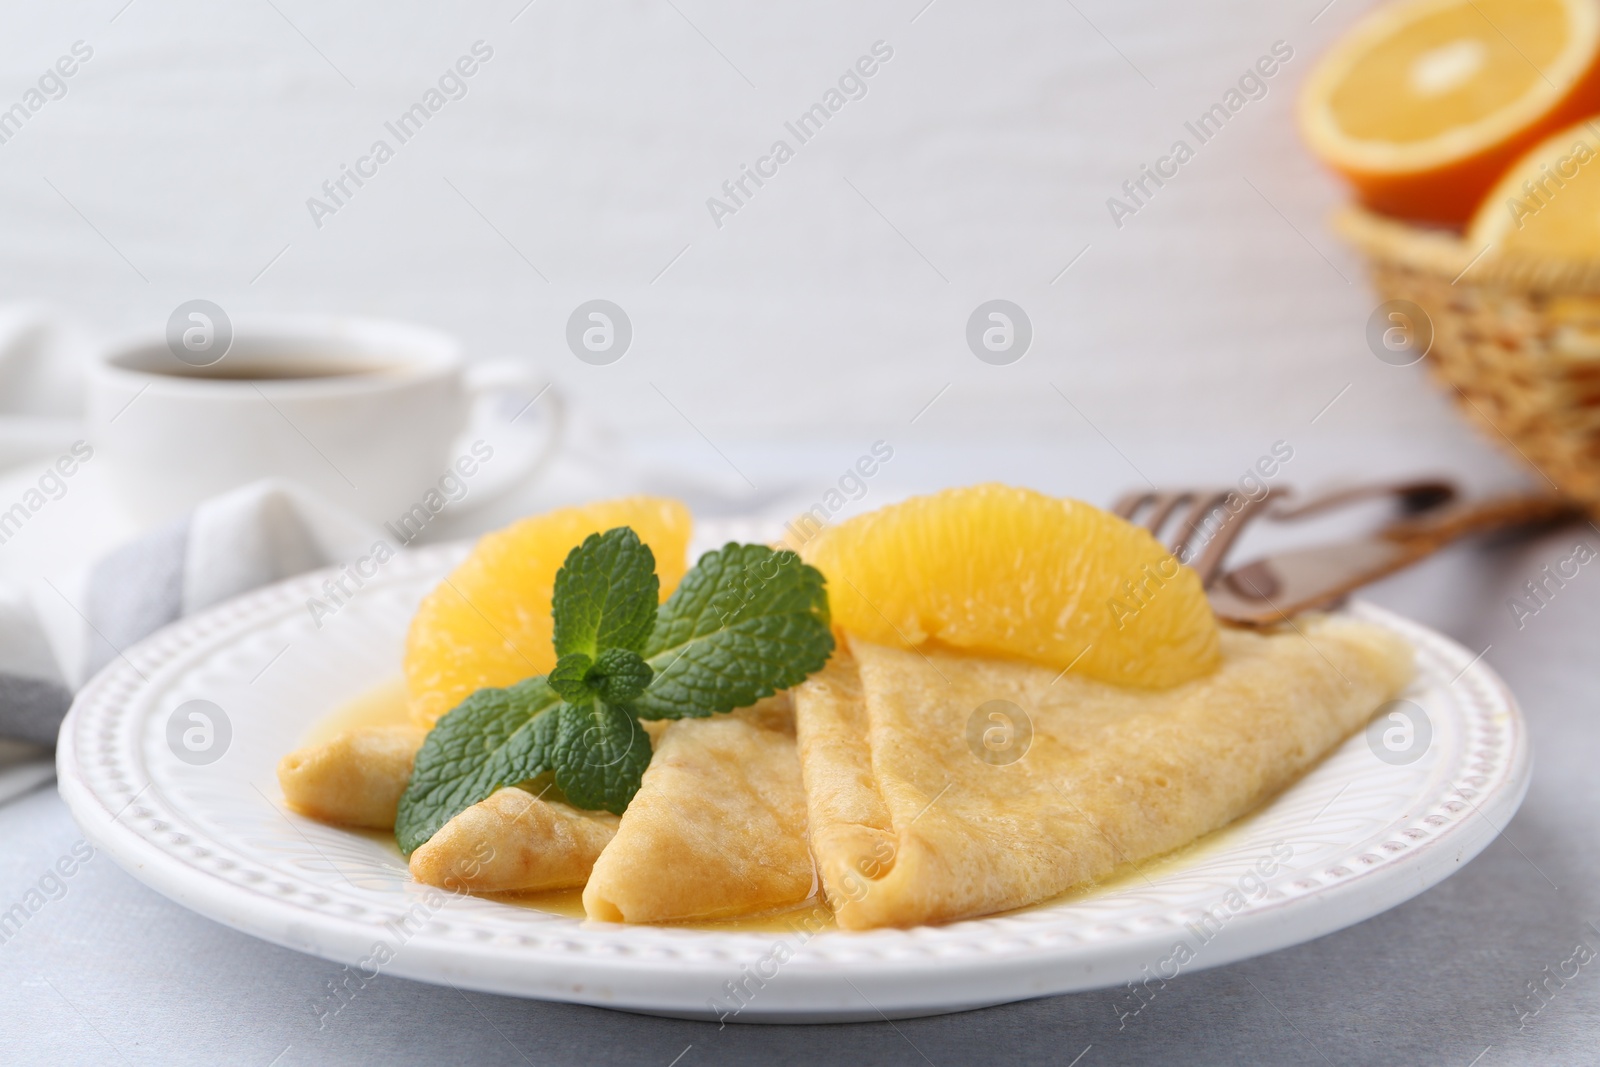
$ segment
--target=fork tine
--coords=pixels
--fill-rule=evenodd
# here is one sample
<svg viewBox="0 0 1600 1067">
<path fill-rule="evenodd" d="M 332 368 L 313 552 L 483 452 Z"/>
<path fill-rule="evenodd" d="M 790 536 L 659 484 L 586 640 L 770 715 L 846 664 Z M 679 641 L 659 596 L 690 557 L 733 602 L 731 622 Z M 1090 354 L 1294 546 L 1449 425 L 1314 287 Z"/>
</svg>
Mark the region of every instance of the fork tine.
<svg viewBox="0 0 1600 1067">
<path fill-rule="evenodd" d="M 1258 515 L 1264 513 L 1268 503 L 1282 495 L 1282 490 L 1270 489 L 1260 497 L 1243 497 L 1244 503 L 1237 512 L 1222 506 L 1223 519 L 1202 550 L 1199 558 L 1191 561 L 1190 565 L 1198 574 L 1204 587 L 1209 587 L 1216 579 L 1227 554 L 1250 521 Z M 1226 491 L 1216 498 L 1211 510 L 1224 503 L 1230 494 Z"/>
<path fill-rule="evenodd" d="M 1151 490 L 1131 492 L 1120 498 L 1113 509 L 1113 513 L 1131 522 L 1136 522 L 1159 539 L 1162 527 L 1166 525 L 1173 511 L 1192 494 L 1187 491 L 1173 491 Z"/>
<path fill-rule="evenodd" d="M 1155 498 L 1157 494 L 1149 491 L 1132 491 L 1119 498 L 1112 509 L 1114 514 L 1126 520 L 1131 521 L 1145 503 Z"/>
<path fill-rule="evenodd" d="M 1172 514 L 1186 502 L 1194 498 L 1195 494 L 1186 490 L 1155 494 L 1155 502 L 1143 525 L 1155 537 L 1161 540 L 1161 531 L 1167 524 Z"/>
<path fill-rule="evenodd" d="M 1232 515 L 1224 505 L 1229 495 L 1230 490 L 1214 490 L 1207 492 L 1192 494 L 1192 505 L 1180 523 L 1175 539 L 1170 544 L 1170 549 L 1182 562 L 1188 559 L 1191 549 L 1201 547 L 1196 544 L 1197 536 L 1208 518 L 1220 510 L 1224 516 L 1218 527 L 1218 533 L 1226 526 Z M 1205 543 L 1209 546 L 1215 539 L 1214 535 L 1212 540 Z"/>
</svg>

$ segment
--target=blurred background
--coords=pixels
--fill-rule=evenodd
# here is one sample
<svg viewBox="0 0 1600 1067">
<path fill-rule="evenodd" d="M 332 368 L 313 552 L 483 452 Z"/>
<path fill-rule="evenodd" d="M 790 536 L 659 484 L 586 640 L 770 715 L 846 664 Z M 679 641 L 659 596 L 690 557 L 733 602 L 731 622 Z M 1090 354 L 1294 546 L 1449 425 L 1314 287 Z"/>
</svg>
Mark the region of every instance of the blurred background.
<svg viewBox="0 0 1600 1067">
<path fill-rule="evenodd" d="M 915 486 L 997 477 L 1105 501 L 1141 480 L 1230 482 L 1280 439 L 1293 444 L 1295 479 L 1448 468 L 1482 484 L 1519 477 L 1426 383 L 1422 366 L 1398 368 L 1376 360 L 1363 335 L 1376 303 L 1358 259 L 1326 226 L 1343 192 L 1303 147 L 1292 118 L 1295 94 L 1318 54 L 1370 6 L 1359 2 L 1015 3 L 998 10 L 948 0 L 729 7 L 686 0 L 329 6 L 286 0 L 219 5 L 171 0 L 9 5 L 0 68 L 7 103 L 80 40 L 94 55 L 0 149 L 0 295 L 42 304 L 97 335 L 158 331 L 180 302 L 208 298 L 234 315 L 333 310 L 411 320 L 460 334 L 473 357 L 519 355 L 554 380 L 580 414 L 639 453 L 720 482 L 733 508 L 815 496 L 876 439 L 894 442 L 893 480 Z M 1115 219 L 1107 203 L 1170 147 L 1274 45 L 1291 56 L 1239 112 L 1132 215 Z M 635 337 L 620 362 L 592 367 L 563 342 L 568 315 L 595 297 L 625 308 Z M 975 359 L 964 334 L 974 308 L 995 297 L 1019 304 L 1034 328 L 1026 356 L 1002 367 Z M 406 144 L 385 130 L 479 42 L 493 54 Z M 803 146 L 785 130 L 879 42 L 893 54 Z M 382 137 L 397 150 L 336 212 L 315 218 L 307 203 Z M 716 218 L 706 203 L 782 138 L 797 150 L 735 213 Z"/>
</svg>

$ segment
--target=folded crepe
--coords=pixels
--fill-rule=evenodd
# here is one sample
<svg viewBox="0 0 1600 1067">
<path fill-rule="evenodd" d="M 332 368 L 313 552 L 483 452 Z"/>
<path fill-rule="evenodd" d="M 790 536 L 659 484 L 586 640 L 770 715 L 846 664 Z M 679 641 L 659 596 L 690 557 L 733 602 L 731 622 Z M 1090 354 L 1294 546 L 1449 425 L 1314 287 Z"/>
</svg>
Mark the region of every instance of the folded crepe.
<svg viewBox="0 0 1600 1067">
<path fill-rule="evenodd" d="M 595 864 L 582 898 L 588 918 L 613 922 L 656 923 L 715 918 L 773 910 L 803 902 L 815 893 L 816 881 L 806 839 L 806 804 L 795 740 L 792 705 L 785 693 L 745 709 L 714 717 L 674 721 L 657 741 L 651 762 L 613 837 Z"/>
<path fill-rule="evenodd" d="M 359 727 L 339 734 L 329 740 L 291 752 L 281 759 L 276 770 L 287 804 L 294 810 L 309 817 L 337 825 L 374 829 L 393 829 L 401 795 L 408 784 L 416 754 L 426 735 L 426 730 L 409 725 Z"/>
<path fill-rule="evenodd" d="M 823 887 L 841 929 L 860 929 L 948 921 L 1032 904 L 1193 840 L 1247 813 L 1289 783 L 1360 726 L 1411 678 L 1412 651 L 1402 639 L 1378 627 L 1348 619 L 1312 617 L 1285 633 L 1223 632 L 1223 665 L 1212 675 L 1161 692 L 1121 688 L 1027 664 L 931 650 L 895 650 L 852 639 L 828 666 L 793 692 L 812 843 Z"/>
<path fill-rule="evenodd" d="M 423 883 L 465 892 L 528 892 L 583 887 L 599 855 L 616 834 L 619 820 L 613 813 L 575 808 L 554 797 L 546 797 L 547 788 L 535 790 L 515 786 L 502 788 L 453 817 L 410 856 L 412 876 Z M 658 745 L 667 723 L 650 722 L 642 724 L 654 745 Z"/>
<path fill-rule="evenodd" d="M 410 870 L 417 881 L 458 891 L 477 892 L 537 891 L 582 886 L 588 878 L 598 856 L 615 834 L 619 818 L 609 813 L 579 810 L 559 801 L 547 800 L 519 787 L 505 787 L 456 815 L 410 856 Z"/>
</svg>

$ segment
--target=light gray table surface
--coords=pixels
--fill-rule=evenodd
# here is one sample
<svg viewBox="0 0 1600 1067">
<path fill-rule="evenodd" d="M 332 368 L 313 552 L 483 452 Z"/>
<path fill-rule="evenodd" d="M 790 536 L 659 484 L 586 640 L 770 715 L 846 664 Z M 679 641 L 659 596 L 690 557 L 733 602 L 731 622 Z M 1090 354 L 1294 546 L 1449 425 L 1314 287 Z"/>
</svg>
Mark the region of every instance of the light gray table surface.
<svg viewBox="0 0 1600 1067">
<path fill-rule="evenodd" d="M 950 1016 L 860 1025 L 764 1026 L 688 1022 L 467 992 L 383 976 L 369 983 L 342 1012 L 320 1027 L 314 1008 L 340 967 L 224 928 L 165 899 L 98 854 L 0 950 L 0 1063 L 175 1064 L 470 1063 L 701 1065 L 715 1063 L 957 1064 L 970 1062 L 1300 1064 L 1413 1063 L 1417 1064 L 1600 1063 L 1600 962 L 1558 985 L 1548 979 L 1582 945 L 1600 951 L 1600 866 L 1596 859 L 1596 654 L 1600 652 L 1600 572 L 1588 567 L 1521 629 L 1505 602 L 1523 582 L 1582 540 L 1600 548 L 1597 530 L 1578 524 L 1514 546 L 1458 549 L 1374 590 L 1372 599 L 1439 627 L 1484 656 L 1520 697 L 1536 747 L 1534 782 L 1520 813 L 1485 852 L 1444 883 L 1386 914 L 1294 949 L 1177 978 L 1139 1015 L 1120 1027 L 1114 990 L 1061 996 Z M 52 785 L 0 807 L 0 910 L 21 899 L 81 838 Z M 1527 984 L 1542 981 L 1554 991 L 1533 1015 Z"/>
</svg>

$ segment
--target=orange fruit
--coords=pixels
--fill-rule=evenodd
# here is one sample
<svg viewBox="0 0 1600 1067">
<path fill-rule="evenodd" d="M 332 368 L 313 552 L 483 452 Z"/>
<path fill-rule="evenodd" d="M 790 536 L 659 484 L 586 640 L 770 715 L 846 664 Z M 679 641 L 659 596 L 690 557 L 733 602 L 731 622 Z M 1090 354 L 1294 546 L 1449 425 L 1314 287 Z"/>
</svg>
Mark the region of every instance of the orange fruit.
<svg viewBox="0 0 1600 1067">
<path fill-rule="evenodd" d="M 1588 119 L 1543 141 L 1515 164 L 1485 198 L 1469 228 L 1469 243 L 1475 248 L 1494 245 L 1501 249 L 1560 258 L 1600 259 L 1600 119 Z"/>
<path fill-rule="evenodd" d="M 482 537 L 465 560 L 423 600 L 411 622 L 406 642 L 404 667 L 411 714 L 420 724 L 431 725 L 480 687 L 503 687 L 549 671 L 554 665 L 551 606 L 555 576 L 571 550 L 590 534 L 629 525 L 653 551 L 663 599 L 675 588 L 687 569 L 687 548 L 692 526 L 690 512 L 680 501 L 637 496 L 557 510 L 525 519 Z"/>
<path fill-rule="evenodd" d="M 902 648 L 930 642 L 956 649 L 1028 660 L 1117 684 L 1153 688 L 1171 686 L 1211 672 L 1220 661 L 1218 626 L 1197 575 L 1179 562 L 1145 530 L 1090 505 L 1029 490 L 989 484 L 916 497 L 823 529 L 802 548 L 802 557 L 825 573 L 834 625 L 865 639 Z"/>
<path fill-rule="evenodd" d="M 1413 220 L 1462 226 L 1507 167 L 1540 140 L 1600 108 L 1600 0 L 1407 0 L 1379 7 L 1327 53 L 1308 78 L 1300 102 L 1300 125 L 1314 153 L 1352 182 L 1364 204 L 1378 211 Z"/>
</svg>

